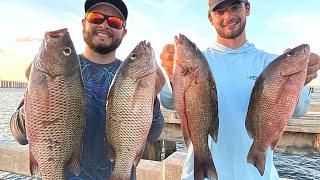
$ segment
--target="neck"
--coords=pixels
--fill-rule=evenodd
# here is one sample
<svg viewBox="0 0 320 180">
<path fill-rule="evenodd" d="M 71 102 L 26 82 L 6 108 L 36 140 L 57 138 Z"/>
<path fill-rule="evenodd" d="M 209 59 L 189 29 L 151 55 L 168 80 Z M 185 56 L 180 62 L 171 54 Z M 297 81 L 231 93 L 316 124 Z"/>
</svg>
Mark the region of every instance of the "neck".
<svg viewBox="0 0 320 180">
<path fill-rule="evenodd" d="M 233 39 L 227 39 L 220 36 L 217 37 L 217 42 L 222 45 L 223 45 L 232 49 L 238 49 L 247 41 L 246 38 L 246 34 L 244 30 L 241 35 Z"/>
<path fill-rule="evenodd" d="M 115 61 L 116 57 L 115 56 L 116 51 L 113 51 L 107 54 L 101 54 L 94 51 L 87 46 L 85 48 L 84 54 L 83 52 L 84 57 L 85 57 L 91 61 L 98 64 L 109 64 Z"/>
</svg>

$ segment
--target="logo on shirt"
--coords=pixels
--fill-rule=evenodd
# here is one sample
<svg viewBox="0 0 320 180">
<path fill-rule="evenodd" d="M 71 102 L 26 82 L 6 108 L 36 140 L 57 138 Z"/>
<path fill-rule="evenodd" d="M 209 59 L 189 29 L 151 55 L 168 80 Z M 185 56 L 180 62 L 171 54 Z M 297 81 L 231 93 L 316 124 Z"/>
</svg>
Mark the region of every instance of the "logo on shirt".
<svg viewBox="0 0 320 180">
<path fill-rule="evenodd" d="M 253 75 L 249 76 L 248 75 L 248 79 L 255 80 L 257 80 L 258 77 Z"/>
</svg>

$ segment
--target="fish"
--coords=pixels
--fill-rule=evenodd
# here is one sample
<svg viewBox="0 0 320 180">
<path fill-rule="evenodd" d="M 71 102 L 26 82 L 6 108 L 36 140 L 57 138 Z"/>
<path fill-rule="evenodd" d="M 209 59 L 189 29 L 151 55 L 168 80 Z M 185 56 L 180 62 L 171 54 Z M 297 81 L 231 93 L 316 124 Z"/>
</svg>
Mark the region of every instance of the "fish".
<svg viewBox="0 0 320 180">
<path fill-rule="evenodd" d="M 181 126 L 185 143 L 188 147 L 192 144 L 194 151 L 194 175 L 195 179 L 199 180 L 204 178 L 217 179 L 217 174 L 208 144 L 208 135 L 217 143 L 219 124 L 218 109 L 217 90 L 214 76 L 209 67 L 208 61 L 196 45 L 196 44 L 190 41 L 185 35 L 180 34 L 174 37 L 175 47 L 174 61 L 172 89 L 173 89 L 173 99 L 175 108 L 181 120 Z"/>
<path fill-rule="evenodd" d="M 147 139 L 148 134 L 152 123 L 153 115 L 154 102 L 157 95 L 163 87 L 165 80 L 164 76 L 157 64 L 153 49 L 150 44 L 145 41 L 141 41 L 134 49 L 124 61 L 119 68 L 116 73 L 108 93 L 106 105 L 106 146 L 108 154 L 108 158 L 114 163 L 114 167 L 110 176 L 110 179 L 135 179 L 135 170 L 141 158 Z"/>
<path fill-rule="evenodd" d="M 310 55 L 310 49 L 308 44 L 302 44 L 276 58 L 264 69 L 258 77 L 253 88 L 251 95 L 245 122 L 245 126 L 249 136 L 254 139 L 247 156 L 247 162 L 253 164 L 258 170 L 262 177 L 265 171 L 266 153 L 269 147 L 273 150 L 276 148 L 279 140 L 283 133 L 288 122 L 291 117 L 298 102 L 302 88 L 303 88 L 306 77 L 308 63 Z"/>
<path fill-rule="evenodd" d="M 67 28 L 54 31 L 49 31 L 45 33 L 43 41 L 37 54 L 33 60 L 31 66 L 27 69 L 28 85 L 25 95 L 25 103 L 24 105 L 26 132 L 29 143 L 30 169 L 31 176 L 39 170 L 41 175 L 42 179 L 65 179 L 65 168 L 67 163 L 70 163 L 71 171 L 76 175 L 80 175 L 80 166 L 82 159 L 82 141 L 84 133 L 85 121 L 85 94 L 80 69 L 79 59 Z"/>
</svg>

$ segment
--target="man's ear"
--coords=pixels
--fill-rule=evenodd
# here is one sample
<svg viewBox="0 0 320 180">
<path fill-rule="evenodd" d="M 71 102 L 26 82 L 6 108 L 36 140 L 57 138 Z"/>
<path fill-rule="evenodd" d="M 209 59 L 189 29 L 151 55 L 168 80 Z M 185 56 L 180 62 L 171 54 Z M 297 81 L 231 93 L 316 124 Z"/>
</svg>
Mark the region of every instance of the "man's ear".
<svg viewBox="0 0 320 180">
<path fill-rule="evenodd" d="M 127 29 L 125 27 L 123 30 L 122 39 L 127 33 Z"/>
<path fill-rule="evenodd" d="M 248 2 L 246 3 L 245 4 L 245 8 L 246 16 L 249 16 L 250 14 L 250 3 Z"/>
<path fill-rule="evenodd" d="M 83 30 L 85 28 L 86 20 L 84 19 L 82 19 L 82 24 Z"/>
<path fill-rule="evenodd" d="M 208 13 L 208 19 L 211 25 L 213 25 L 212 21 L 212 17 L 210 13 Z"/>
</svg>

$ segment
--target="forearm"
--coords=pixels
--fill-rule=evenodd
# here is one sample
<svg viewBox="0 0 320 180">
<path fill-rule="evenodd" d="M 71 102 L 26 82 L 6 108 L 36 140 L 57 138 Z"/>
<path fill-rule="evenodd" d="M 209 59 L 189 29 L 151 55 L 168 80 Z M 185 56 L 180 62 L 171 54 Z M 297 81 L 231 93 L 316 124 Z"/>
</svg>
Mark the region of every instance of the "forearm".
<svg viewBox="0 0 320 180">
<path fill-rule="evenodd" d="M 156 97 L 154 105 L 153 116 L 152 123 L 147 139 L 147 141 L 155 141 L 159 138 L 162 131 L 164 127 L 164 118 L 161 112 L 160 107 L 160 103 L 157 97 Z"/>
<path fill-rule="evenodd" d="M 305 115 L 309 109 L 310 105 L 310 101 L 311 97 L 310 92 L 310 88 L 306 86 L 305 85 L 301 92 L 298 104 L 297 105 L 293 114 L 293 117 L 300 117 Z"/>
<path fill-rule="evenodd" d="M 167 109 L 173 110 L 175 109 L 173 101 L 173 98 L 170 82 L 168 81 L 167 80 L 163 88 L 160 93 L 160 101 L 162 106 Z"/>
</svg>

